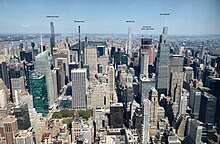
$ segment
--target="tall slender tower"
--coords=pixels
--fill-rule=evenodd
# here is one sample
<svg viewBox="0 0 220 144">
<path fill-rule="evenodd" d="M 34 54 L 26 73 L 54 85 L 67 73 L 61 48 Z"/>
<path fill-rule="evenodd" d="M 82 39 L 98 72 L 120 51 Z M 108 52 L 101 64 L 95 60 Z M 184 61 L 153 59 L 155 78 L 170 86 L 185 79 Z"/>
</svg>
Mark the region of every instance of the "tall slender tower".
<svg viewBox="0 0 220 144">
<path fill-rule="evenodd" d="M 128 30 L 128 40 L 127 49 L 126 53 L 130 55 L 132 44 L 132 34 L 131 27 L 129 27 Z"/>
<path fill-rule="evenodd" d="M 80 68 L 81 66 L 81 41 L 80 30 L 80 26 L 78 26 L 79 41 L 78 39 L 79 43 L 78 41 L 79 44 L 78 53 L 78 60 Z"/>
<path fill-rule="evenodd" d="M 169 51 L 170 51 L 168 42 L 167 41 L 167 37 L 168 27 L 165 27 L 164 26 L 162 35 L 160 35 L 159 47 L 158 49 L 159 51 L 157 56 L 156 67 L 156 88 L 158 91 L 159 95 L 162 94 L 163 94 L 167 95 L 169 84 Z"/>
<path fill-rule="evenodd" d="M 50 41 L 51 51 L 51 55 L 53 55 L 53 49 L 55 46 L 55 35 L 54 26 L 53 22 L 50 22 L 51 36 Z"/>
<path fill-rule="evenodd" d="M 108 78 L 110 90 L 110 101 L 114 101 L 114 93 L 115 79 L 115 71 L 113 66 L 111 66 L 113 65 L 109 66 L 108 73 Z"/>
</svg>

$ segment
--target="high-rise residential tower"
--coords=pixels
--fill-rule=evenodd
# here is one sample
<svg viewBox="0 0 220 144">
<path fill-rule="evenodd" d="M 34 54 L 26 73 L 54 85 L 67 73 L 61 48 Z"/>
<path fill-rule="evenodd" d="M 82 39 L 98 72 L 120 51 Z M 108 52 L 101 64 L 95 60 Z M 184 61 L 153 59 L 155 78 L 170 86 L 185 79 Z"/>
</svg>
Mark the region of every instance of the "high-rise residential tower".
<svg viewBox="0 0 220 144">
<path fill-rule="evenodd" d="M 50 40 L 51 51 L 51 55 L 53 55 L 53 49 L 55 46 L 55 35 L 54 26 L 53 22 L 50 22 L 51 35 Z"/>
</svg>

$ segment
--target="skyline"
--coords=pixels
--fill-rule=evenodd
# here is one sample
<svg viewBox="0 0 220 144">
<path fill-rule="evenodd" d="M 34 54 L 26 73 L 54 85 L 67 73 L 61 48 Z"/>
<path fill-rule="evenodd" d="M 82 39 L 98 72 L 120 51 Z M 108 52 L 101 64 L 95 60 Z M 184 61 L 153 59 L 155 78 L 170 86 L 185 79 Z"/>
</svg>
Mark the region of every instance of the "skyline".
<svg viewBox="0 0 220 144">
<path fill-rule="evenodd" d="M 220 9 L 218 9 L 220 5 L 220 1 L 216 0 L 198 0 L 192 1 L 188 0 L 178 1 L 170 0 L 164 1 L 160 0 L 156 1 L 148 0 L 140 0 L 134 1 L 130 0 L 122 1 L 113 0 L 110 2 L 106 0 L 98 0 L 92 1 L 86 0 L 82 1 L 76 0 L 72 1 L 68 0 L 64 2 L 60 0 L 49 0 L 45 1 L 41 0 L 37 1 L 27 1 L 23 0 L 19 1 L 7 0 L 0 0 L 0 15 L 1 19 L 0 28 L 0 33 L 50 33 L 49 23 L 50 21 L 54 21 L 55 31 L 57 33 L 77 33 L 78 24 L 73 22 L 76 20 L 84 20 L 85 22 L 81 24 L 81 32 L 90 34 L 127 34 L 128 27 L 132 27 L 132 34 L 147 34 L 141 30 L 141 27 L 145 25 L 151 25 L 155 30 L 147 32 L 149 34 L 160 34 L 167 21 L 169 29 L 168 32 L 169 35 L 197 35 L 216 34 L 220 34 Z M 58 15 L 59 19 L 47 19 L 46 15 Z M 161 16 L 160 13 L 169 13 L 171 16 Z M 125 23 L 129 20 L 134 20 L 136 23 Z"/>
</svg>

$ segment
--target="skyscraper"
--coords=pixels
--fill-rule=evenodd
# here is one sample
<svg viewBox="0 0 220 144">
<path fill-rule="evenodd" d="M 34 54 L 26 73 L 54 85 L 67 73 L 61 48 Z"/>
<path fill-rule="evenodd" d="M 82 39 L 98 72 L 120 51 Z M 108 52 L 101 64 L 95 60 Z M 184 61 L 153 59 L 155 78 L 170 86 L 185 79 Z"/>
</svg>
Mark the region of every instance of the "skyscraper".
<svg viewBox="0 0 220 144">
<path fill-rule="evenodd" d="M 90 47 L 86 47 L 85 50 L 85 63 L 88 64 L 89 64 L 89 66 L 90 74 L 94 75 L 98 72 L 97 69 L 97 48 L 94 46 L 88 46 Z"/>
<path fill-rule="evenodd" d="M 129 27 L 128 30 L 128 38 L 127 49 L 126 53 L 130 56 L 132 45 L 132 36 L 131 27 Z"/>
<path fill-rule="evenodd" d="M 53 55 L 53 49 L 55 46 L 55 35 L 54 26 L 53 22 L 50 22 L 51 35 L 50 40 L 51 51 L 51 55 Z"/>
<path fill-rule="evenodd" d="M 140 77 L 140 81 L 139 92 L 141 97 L 141 101 L 143 101 L 143 99 L 149 99 L 149 93 L 151 88 L 154 87 L 155 83 L 155 81 L 150 80 L 152 79 L 147 79 L 147 78 L 143 76 L 144 77 Z"/>
<path fill-rule="evenodd" d="M 30 93 L 32 94 L 33 98 L 33 106 L 38 113 L 43 113 L 43 115 L 46 115 L 48 112 L 49 107 L 48 104 L 48 98 L 46 82 L 46 77 L 44 75 L 37 73 L 32 73 L 30 76 Z"/>
<path fill-rule="evenodd" d="M 160 38 L 158 50 L 159 50 L 158 52 L 156 64 L 156 88 L 158 91 L 159 95 L 162 94 L 163 94 L 167 95 L 169 84 L 169 65 L 169 52 L 170 50 L 169 45 L 167 41 L 167 35 L 168 27 L 165 27 L 164 26 L 162 35 L 160 35 Z"/>
<path fill-rule="evenodd" d="M 153 86 L 150 91 L 150 98 L 149 98 L 151 103 L 150 110 L 150 133 L 151 135 L 155 135 L 157 130 L 158 114 L 159 103 L 158 102 L 158 93 L 157 91 Z"/>
<path fill-rule="evenodd" d="M 18 129 L 21 130 L 26 130 L 30 127 L 31 127 L 30 119 L 28 110 L 28 106 L 27 103 L 23 102 L 19 103 L 14 109 L 14 114 L 17 119 L 18 125 Z"/>
<path fill-rule="evenodd" d="M 114 93 L 115 89 L 115 71 L 113 66 L 111 64 L 108 69 L 108 79 L 110 90 L 110 101 L 114 101 L 114 95 L 115 91 Z"/>
<path fill-rule="evenodd" d="M 24 72 L 24 68 L 23 63 L 19 62 L 19 60 L 15 58 L 13 58 L 9 60 L 7 67 L 7 71 L 9 76 L 10 92 L 10 99 L 13 103 L 14 101 L 14 94 L 15 90 L 22 89 L 24 90 L 25 89 L 24 84 L 24 77 L 22 77 L 26 74 Z"/>
<path fill-rule="evenodd" d="M 217 98 L 210 94 L 206 92 L 203 92 L 202 94 L 200 106 L 199 119 L 202 122 L 206 123 L 210 123 L 214 124 L 215 113 L 216 107 Z"/>
<path fill-rule="evenodd" d="M 219 133 L 220 131 L 220 78 L 212 78 L 210 83 L 209 88 L 211 89 L 211 93 L 217 98 L 217 102 L 215 116 L 215 123 L 217 123 Z"/>
<path fill-rule="evenodd" d="M 18 131 L 17 119 L 15 117 L 11 116 L 7 116 L 7 117 L 3 119 L 4 130 L 6 141 L 7 144 L 13 144 L 15 143 L 14 139 Z"/>
<path fill-rule="evenodd" d="M 71 70 L 72 80 L 72 108 L 75 109 L 83 109 L 87 108 L 87 104 L 86 91 L 87 87 L 86 89 L 86 82 L 87 80 L 86 75 L 87 77 L 86 73 L 86 69 L 82 68 L 84 69 L 75 69 Z"/>
<path fill-rule="evenodd" d="M 153 41 L 152 37 L 147 37 L 149 38 L 145 37 L 142 37 L 141 40 L 141 46 L 139 52 L 139 54 L 143 53 L 147 53 L 149 57 L 148 58 L 148 63 L 149 65 L 153 65 L 154 61 L 154 48 Z"/>
<path fill-rule="evenodd" d="M 149 99 L 144 99 L 142 102 L 142 126 L 141 139 L 141 143 L 144 144 L 149 143 L 150 138 L 149 134 L 150 124 L 150 110 L 151 104 Z"/>
<path fill-rule="evenodd" d="M 199 144 L 203 141 L 201 141 L 202 135 L 202 127 L 199 121 L 195 119 L 189 119 L 188 124 L 188 130 L 187 134 L 188 132 L 187 136 L 189 136 L 189 140 L 190 138 L 189 142 L 197 144 Z"/>
<path fill-rule="evenodd" d="M 9 76 L 7 72 L 7 65 L 5 61 L 4 60 L 0 60 L 0 79 L 1 77 L 8 89 L 10 87 L 9 80 Z"/>
<path fill-rule="evenodd" d="M 147 53 L 146 52 L 142 52 L 141 55 L 140 60 L 141 58 L 140 63 L 140 73 L 146 76 L 147 79 L 148 77 L 148 63 L 149 57 Z"/>
<path fill-rule="evenodd" d="M 40 74 L 45 75 L 46 79 L 46 83 L 48 96 L 49 104 L 48 102 L 49 107 L 53 106 L 55 99 L 54 94 L 52 77 L 51 72 L 51 64 L 52 60 L 51 56 L 50 56 L 48 51 L 45 51 L 41 53 L 36 56 L 35 61 L 35 71 Z"/>
<path fill-rule="evenodd" d="M 183 72 L 171 72 L 170 75 L 170 85 L 169 89 L 170 89 L 169 91 L 172 101 L 178 103 L 179 96 L 181 96 L 181 94 L 183 86 Z M 175 89 L 176 90 L 179 85 L 180 87 L 180 95 L 176 95 L 175 93 Z"/>
<path fill-rule="evenodd" d="M 123 126 L 123 104 L 121 103 L 115 103 L 111 105 L 110 108 L 110 127 L 113 128 L 122 128 Z"/>
<path fill-rule="evenodd" d="M 191 88 L 190 91 L 190 96 L 189 103 L 192 110 L 192 115 L 193 115 L 192 117 L 196 119 L 200 118 L 199 117 L 200 106 L 201 96 L 201 91 L 199 91 L 199 90 L 195 88 Z"/>
</svg>

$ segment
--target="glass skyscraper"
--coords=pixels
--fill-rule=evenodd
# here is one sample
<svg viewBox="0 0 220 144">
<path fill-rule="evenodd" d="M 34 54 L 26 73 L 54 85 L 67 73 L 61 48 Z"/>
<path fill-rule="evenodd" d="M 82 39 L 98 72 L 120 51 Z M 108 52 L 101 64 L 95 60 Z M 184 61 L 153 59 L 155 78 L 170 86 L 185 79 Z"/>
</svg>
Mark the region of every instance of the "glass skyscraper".
<svg viewBox="0 0 220 144">
<path fill-rule="evenodd" d="M 48 112 L 49 107 L 48 106 L 48 96 L 47 91 L 46 80 L 45 76 L 39 73 L 32 73 L 30 76 L 29 81 L 30 79 L 30 93 L 32 94 L 33 98 L 33 106 L 38 113 L 43 113 L 41 114 L 46 115 Z"/>
</svg>

